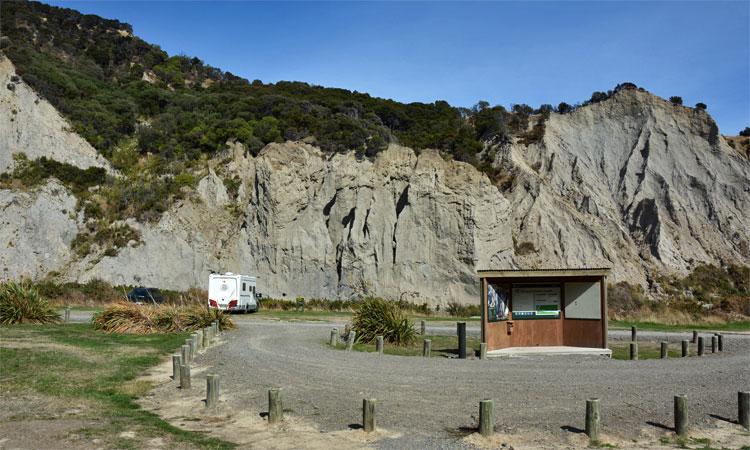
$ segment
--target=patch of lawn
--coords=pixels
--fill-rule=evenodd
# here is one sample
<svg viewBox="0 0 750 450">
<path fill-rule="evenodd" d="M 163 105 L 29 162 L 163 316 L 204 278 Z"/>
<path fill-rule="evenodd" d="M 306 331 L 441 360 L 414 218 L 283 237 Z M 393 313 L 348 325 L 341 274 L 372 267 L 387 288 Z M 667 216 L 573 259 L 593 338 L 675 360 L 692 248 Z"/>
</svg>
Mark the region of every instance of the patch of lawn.
<svg viewBox="0 0 750 450">
<path fill-rule="evenodd" d="M 609 320 L 609 329 L 628 329 L 632 326 L 636 326 L 638 329 L 660 331 L 690 331 L 694 330 L 717 331 L 750 331 L 750 321 L 731 322 L 720 324 L 703 324 L 673 325 L 649 322 L 621 321 Z"/>
<path fill-rule="evenodd" d="M 261 318 L 275 318 L 283 320 L 308 320 L 331 321 L 339 321 L 343 319 L 349 319 L 354 313 L 350 311 L 332 311 L 310 310 L 301 311 L 291 310 L 267 310 L 261 309 L 256 313 L 246 316 L 250 318 L 256 317 Z M 473 322 L 481 320 L 477 317 L 459 317 L 444 315 L 425 315 L 409 314 L 409 318 L 414 321 L 416 327 L 421 319 L 430 322 L 438 321 L 455 322 Z M 241 316 L 232 316 L 235 317 L 243 317 Z"/>
<path fill-rule="evenodd" d="M 165 437 L 178 446 L 193 446 L 203 448 L 234 448 L 233 444 L 209 437 L 201 433 L 185 431 L 171 425 L 153 413 L 143 410 L 135 401 L 137 396 L 145 393 L 150 387 L 149 383 L 132 381 L 141 373 L 158 363 L 163 356 L 170 353 L 184 342 L 188 333 L 178 333 L 151 335 L 134 335 L 106 334 L 95 331 L 90 324 L 45 325 L 19 325 L 0 328 L 0 391 L 19 395 L 30 394 L 60 399 L 73 403 L 77 401 L 89 405 L 81 418 L 103 421 L 102 426 L 78 431 L 87 435 L 95 435 L 117 448 L 139 447 L 138 443 L 117 437 L 121 432 L 136 429 L 139 435 Z M 23 342 L 24 346 L 14 347 L 14 342 Z"/>
<path fill-rule="evenodd" d="M 458 340 L 457 336 L 436 335 L 432 336 L 418 336 L 414 343 L 406 346 L 401 346 L 385 343 L 384 346 L 384 353 L 389 355 L 410 356 L 422 356 L 423 346 L 424 339 L 431 339 L 431 357 L 449 357 L 458 355 Z M 478 354 L 480 343 L 479 338 L 467 336 L 467 355 L 470 356 Z M 354 351 L 365 352 L 376 352 L 375 344 L 354 343 L 353 348 Z M 346 344 L 338 343 L 335 348 L 342 350 L 346 348 Z"/>
</svg>

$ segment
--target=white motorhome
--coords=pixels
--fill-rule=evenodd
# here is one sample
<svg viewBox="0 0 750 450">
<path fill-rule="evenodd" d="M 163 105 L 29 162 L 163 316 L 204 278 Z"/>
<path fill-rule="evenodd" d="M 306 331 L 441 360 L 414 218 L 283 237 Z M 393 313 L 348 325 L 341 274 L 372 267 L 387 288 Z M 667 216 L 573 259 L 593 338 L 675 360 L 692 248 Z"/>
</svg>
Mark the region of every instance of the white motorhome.
<svg viewBox="0 0 750 450">
<path fill-rule="evenodd" d="M 256 291 L 256 277 L 230 273 L 227 273 L 214 273 L 209 275 L 208 302 L 209 308 L 220 309 L 230 312 L 234 311 L 239 312 L 256 312 L 259 307 L 258 299 L 259 295 Z"/>
</svg>

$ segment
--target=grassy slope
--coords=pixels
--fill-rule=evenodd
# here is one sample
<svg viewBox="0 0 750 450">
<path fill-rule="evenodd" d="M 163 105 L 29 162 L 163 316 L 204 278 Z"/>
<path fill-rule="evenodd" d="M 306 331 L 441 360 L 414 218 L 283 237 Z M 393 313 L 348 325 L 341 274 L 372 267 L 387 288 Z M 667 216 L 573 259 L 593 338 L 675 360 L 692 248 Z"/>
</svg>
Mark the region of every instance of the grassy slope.
<svg viewBox="0 0 750 450">
<path fill-rule="evenodd" d="M 79 418 L 97 420 L 100 426 L 70 431 L 91 438 L 99 438 L 110 446 L 120 448 L 139 447 L 139 443 L 118 436 L 121 432 L 136 430 L 139 437 L 161 437 L 177 447 L 232 448 L 231 444 L 198 433 L 184 431 L 169 424 L 155 415 L 140 408 L 135 402 L 135 398 L 146 393 L 150 387 L 149 383 L 133 381 L 140 373 L 159 362 L 161 358 L 175 349 L 184 341 L 186 334 L 180 333 L 144 336 L 105 334 L 94 331 L 89 323 L 46 326 L 20 325 L 0 328 L 0 391 L 17 395 L 28 395 L 51 399 L 62 399 L 70 404 L 79 403 L 87 405 Z M 12 420 L 25 421 L 24 411 L 17 411 Z M 15 348 L 14 342 L 32 343 L 31 347 Z"/>
</svg>

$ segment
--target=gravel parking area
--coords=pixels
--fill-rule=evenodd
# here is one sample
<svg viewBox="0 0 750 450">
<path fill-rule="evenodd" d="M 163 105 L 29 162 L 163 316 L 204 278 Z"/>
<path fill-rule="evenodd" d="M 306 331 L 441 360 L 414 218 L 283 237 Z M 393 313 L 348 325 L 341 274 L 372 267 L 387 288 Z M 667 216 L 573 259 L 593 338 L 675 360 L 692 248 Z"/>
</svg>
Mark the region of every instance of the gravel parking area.
<svg viewBox="0 0 750 450">
<path fill-rule="evenodd" d="M 583 427 L 586 398 L 601 397 L 604 433 L 630 439 L 666 432 L 672 424 L 673 394 L 688 394 L 691 421 L 696 427 L 707 426 L 718 417 L 735 419 L 737 391 L 750 389 L 750 335 L 725 334 L 724 353 L 682 359 L 629 361 L 579 357 L 543 357 L 512 359 L 464 360 L 391 356 L 333 350 L 325 344 L 335 324 L 259 320 L 249 317 L 237 317 L 237 329 L 225 334 L 224 343 L 199 356 L 196 362 L 221 376 L 223 393 L 227 404 L 239 410 L 266 411 L 267 389 L 275 385 L 283 389 L 284 406 L 295 414 L 313 422 L 323 431 L 342 430 L 360 423 L 362 398 L 376 398 L 378 426 L 398 433 L 399 437 L 381 440 L 376 444 L 382 448 L 458 447 L 466 444 L 460 440 L 475 424 L 480 399 L 495 398 L 496 430 L 507 434 L 534 433 L 558 435 L 562 442 Z M 676 341 L 690 338 L 688 333 L 642 332 L 642 339 Z M 428 333 L 454 333 L 456 329 L 448 324 L 428 325 Z M 613 339 L 630 332 L 612 331 Z M 477 324 L 470 324 L 469 330 L 477 329 Z"/>
</svg>

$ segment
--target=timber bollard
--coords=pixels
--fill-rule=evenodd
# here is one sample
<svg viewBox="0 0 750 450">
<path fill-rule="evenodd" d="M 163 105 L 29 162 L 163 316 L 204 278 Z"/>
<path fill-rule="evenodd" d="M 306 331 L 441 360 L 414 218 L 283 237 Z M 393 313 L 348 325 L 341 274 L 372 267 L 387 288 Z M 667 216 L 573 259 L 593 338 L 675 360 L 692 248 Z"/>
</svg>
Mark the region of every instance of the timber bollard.
<svg viewBox="0 0 750 450">
<path fill-rule="evenodd" d="M 750 430 L 750 391 L 738 391 L 738 423 L 747 430 Z"/>
<path fill-rule="evenodd" d="M 681 356 L 683 357 L 687 357 L 689 353 L 689 340 L 682 340 L 681 343 Z"/>
<path fill-rule="evenodd" d="M 348 336 L 346 350 L 348 351 L 352 351 L 353 345 L 355 341 L 356 337 L 356 332 L 354 331 L 350 331 Z"/>
<path fill-rule="evenodd" d="M 174 354 L 172 356 L 173 370 L 172 379 L 176 381 L 179 377 L 180 373 L 180 367 L 182 364 L 182 356 L 178 354 Z"/>
<path fill-rule="evenodd" d="M 186 364 L 182 364 L 180 367 L 180 389 L 189 389 L 191 386 L 191 381 L 190 366 Z"/>
<path fill-rule="evenodd" d="M 384 340 L 383 336 L 376 336 L 376 351 L 380 354 L 382 355 L 384 351 Z"/>
<path fill-rule="evenodd" d="M 194 341 L 193 341 L 192 337 L 185 340 L 185 344 L 188 346 L 188 362 L 192 362 L 193 359 L 195 355 Z"/>
<path fill-rule="evenodd" d="M 636 342 L 630 342 L 629 347 L 629 359 L 632 360 L 638 360 L 638 347 Z"/>
<path fill-rule="evenodd" d="M 458 348 L 458 357 L 461 359 L 467 359 L 466 348 L 466 322 L 457 322 Z"/>
<path fill-rule="evenodd" d="M 376 399 L 363 399 L 363 428 L 365 432 L 370 432 L 375 431 L 376 427 L 375 413 Z"/>
<path fill-rule="evenodd" d="M 219 395 L 219 376 L 214 374 L 209 374 L 206 379 L 207 383 L 206 398 L 206 407 L 214 407 L 218 403 Z"/>
<path fill-rule="evenodd" d="M 203 345 L 204 349 L 207 349 L 210 345 L 210 338 L 211 340 L 210 333 L 210 327 L 204 327 L 203 330 Z"/>
<path fill-rule="evenodd" d="M 678 436 L 682 437 L 686 437 L 688 432 L 688 414 L 687 395 L 674 395 L 674 413 L 675 431 Z"/>
<path fill-rule="evenodd" d="M 482 360 L 486 359 L 487 355 L 487 343 L 480 343 L 480 360 Z"/>
<path fill-rule="evenodd" d="M 204 348 L 203 341 L 204 343 L 203 335 L 203 331 L 200 329 L 196 331 L 198 344 L 198 348 L 199 350 L 203 350 Z"/>
<path fill-rule="evenodd" d="M 193 341 L 193 349 L 195 353 L 193 354 L 197 354 L 200 349 L 200 344 L 201 346 L 202 341 L 199 337 L 198 333 L 197 332 L 193 332 L 192 334 L 191 332 L 191 338 Z"/>
<path fill-rule="evenodd" d="M 70 313 L 71 309 L 70 307 L 66 307 L 64 311 L 64 321 L 65 323 L 69 323 L 70 321 Z"/>
<path fill-rule="evenodd" d="M 737 423 L 746 428 L 745 429 L 750 431 L 750 391 L 738 391 L 737 394 Z"/>
<path fill-rule="evenodd" d="M 596 398 L 592 398 L 586 401 L 586 408 L 585 431 L 586 434 L 592 442 L 598 442 L 600 433 L 600 399 Z"/>
<path fill-rule="evenodd" d="M 637 327 L 635 326 L 631 326 L 631 342 L 637 342 Z"/>
<path fill-rule="evenodd" d="M 337 344 L 337 340 L 338 330 L 337 328 L 333 328 L 331 331 L 329 343 L 329 345 L 333 347 Z"/>
<path fill-rule="evenodd" d="M 423 342 L 423 355 L 421 356 L 429 358 L 431 353 L 431 340 L 426 338 Z"/>
<path fill-rule="evenodd" d="M 668 342 L 664 341 L 663 340 L 660 344 L 660 359 L 664 359 L 668 358 Z"/>
<path fill-rule="evenodd" d="M 494 431 L 494 404 L 493 400 L 489 399 L 484 400 L 480 401 L 479 422 L 479 433 L 483 436 L 488 437 L 492 435 Z"/>
<path fill-rule="evenodd" d="M 420 333 L 423 337 L 426 333 L 426 322 L 425 320 L 421 320 L 420 323 Z"/>
<path fill-rule="evenodd" d="M 703 356 L 704 354 L 704 338 L 699 336 L 697 341 L 698 343 L 698 348 L 697 352 L 698 356 Z"/>
<path fill-rule="evenodd" d="M 268 418 L 269 424 L 273 424 L 277 423 L 283 419 L 283 411 L 281 395 L 281 388 L 273 388 L 268 391 L 269 410 L 268 413 Z"/>
<path fill-rule="evenodd" d="M 715 335 L 711 337 L 711 347 L 712 353 L 716 353 L 718 349 L 718 337 Z"/>
<path fill-rule="evenodd" d="M 721 334 L 717 334 L 718 342 L 718 350 L 719 352 L 723 352 L 723 335 Z"/>
<path fill-rule="evenodd" d="M 181 364 L 188 364 L 189 360 L 189 346 L 187 345 L 182 345 L 181 348 Z"/>
<path fill-rule="evenodd" d="M 692 336 L 692 343 L 697 343 L 698 337 L 698 331 L 695 331 L 694 329 Z"/>
</svg>

